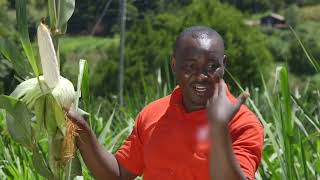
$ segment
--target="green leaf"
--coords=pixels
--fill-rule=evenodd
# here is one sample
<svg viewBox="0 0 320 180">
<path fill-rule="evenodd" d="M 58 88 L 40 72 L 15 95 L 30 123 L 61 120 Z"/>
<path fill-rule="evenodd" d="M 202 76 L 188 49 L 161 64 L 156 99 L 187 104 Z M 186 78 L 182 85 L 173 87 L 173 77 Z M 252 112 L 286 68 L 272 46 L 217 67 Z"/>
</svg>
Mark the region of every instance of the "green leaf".
<svg viewBox="0 0 320 180">
<path fill-rule="evenodd" d="M 4 109 L 8 112 L 7 115 L 6 122 L 7 120 L 7 126 L 10 134 L 14 140 L 29 148 L 31 148 L 32 144 L 31 137 L 32 139 L 31 132 L 31 114 L 27 108 L 25 104 L 24 104 L 20 101 L 19 100 L 9 96 L 1 95 L 0 98 L 0 108 Z"/>
<path fill-rule="evenodd" d="M 82 176 L 82 172 L 81 163 L 77 155 L 75 155 L 75 156 L 72 160 L 71 159 L 68 163 L 66 167 L 66 172 L 65 170 L 66 176 L 66 180 L 73 180 L 77 177 Z"/>
<path fill-rule="evenodd" d="M 81 91 L 83 76 L 84 72 L 84 68 L 86 61 L 81 59 L 79 62 L 79 71 L 78 75 L 77 88 L 76 94 L 75 105 L 76 110 L 78 109 L 79 105 L 79 100 L 81 96 Z"/>
<path fill-rule="evenodd" d="M 0 51 L 5 57 L 5 58 L 11 62 L 17 74 L 23 77 L 28 76 L 31 71 L 30 65 L 25 60 L 22 54 L 18 51 L 16 46 L 8 40 L 6 39 L 0 38 Z"/>
<path fill-rule="evenodd" d="M 59 129 L 63 135 L 65 132 L 65 127 L 66 123 L 64 118 L 64 114 L 62 109 L 59 104 L 54 97 L 51 94 L 46 96 L 46 104 L 45 121 L 47 126 L 46 126 L 51 135 L 53 135 L 55 134 L 57 129 L 55 128 L 59 128 Z"/>
<path fill-rule="evenodd" d="M 101 144 L 105 144 L 105 140 L 108 133 L 109 134 L 111 133 L 110 130 L 111 125 L 114 118 L 115 110 L 116 109 L 114 109 L 105 126 L 100 134 L 98 138 L 99 143 Z"/>
<path fill-rule="evenodd" d="M 88 64 L 86 60 L 80 59 L 79 64 L 79 70 L 77 86 L 77 96 L 75 102 L 76 109 L 78 112 L 81 111 L 78 106 L 79 106 L 79 100 L 81 96 L 83 100 L 84 109 L 85 111 L 89 111 L 90 109 L 90 104 L 89 85 L 89 75 Z M 89 123 L 90 127 L 92 124 L 90 115 L 88 118 L 89 119 Z"/>
<path fill-rule="evenodd" d="M 49 0 L 48 3 L 48 9 L 50 21 L 50 27 L 53 29 L 57 28 L 57 21 L 56 6 L 56 0 Z"/>
<path fill-rule="evenodd" d="M 37 148 L 35 148 L 34 152 L 33 150 L 32 160 L 34 167 L 37 172 L 44 177 L 48 179 L 51 179 L 53 177 L 53 173 L 50 170 L 47 163 L 44 158 L 41 151 Z"/>
<path fill-rule="evenodd" d="M 54 101 L 54 97 L 51 95 L 46 95 L 45 106 L 45 115 L 44 124 L 48 133 L 49 136 L 54 136 L 56 134 L 57 128 L 57 124 L 55 118 L 54 110 L 52 108 L 52 102 Z"/>
<path fill-rule="evenodd" d="M 284 110 L 285 110 L 284 114 L 285 120 L 284 124 L 284 128 L 287 134 L 292 135 L 293 135 L 293 128 L 294 122 L 292 118 L 291 101 L 289 87 L 288 72 L 286 67 L 284 66 L 280 66 L 279 69 L 281 93 L 283 100 Z"/>
<path fill-rule="evenodd" d="M 61 30 L 62 33 L 65 33 L 66 31 L 66 25 L 68 21 L 71 17 L 74 11 L 75 7 L 75 0 L 59 0 L 58 3 L 58 9 L 57 13 L 59 17 L 58 20 L 58 29 Z"/>
<path fill-rule="evenodd" d="M 90 97 L 89 92 L 90 94 L 89 89 L 89 70 L 87 61 L 83 60 L 85 61 L 84 64 L 83 74 L 81 90 L 84 107 L 83 109 L 86 111 L 89 111 L 90 109 Z"/>
<path fill-rule="evenodd" d="M 320 150 L 320 142 L 319 137 L 316 143 L 318 155 L 319 158 Z M 316 166 L 317 173 L 318 172 L 320 172 L 320 161 L 317 161 Z"/>
<path fill-rule="evenodd" d="M 301 139 L 301 134 L 298 130 L 298 138 L 300 143 L 300 147 L 301 155 L 302 162 L 304 173 L 305 179 L 308 180 L 309 180 L 308 169 L 307 171 L 307 166 L 306 162 L 307 162 L 306 158 L 305 149 L 303 143 L 303 141 Z"/>
<path fill-rule="evenodd" d="M 31 66 L 36 76 L 39 76 L 41 68 L 38 67 L 37 62 L 35 58 L 31 43 L 29 37 L 29 35 L 27 21 L 26 4 L 26 0 L 16 0 L 16 15 L 17 19 L 18 31 L 19 37 L 26 55 Z"/>
<path fill-rule="evenodd" d="M 290 93 L 289 86 L 288 71 L 286 66 L 280 66 L 279 68 L 280 84 L 281 97 L 282 97 L 279 111 L 282 112 L 283 109 L 284 111 L 281 115 L 282 126 L 284 130 L 283 136 L 284 144 L 284 156 L 286 160 L 286 176 L 290 179 L 294 179 L 294 166 L 292 144 L 293 146 L 294 122 L 292 116 L 292 111 Z"/>
<path fill-rule="evenodd" d="M 52 136 L 49 135 L 48 139 L 49 145 L 49 164 L 50 168 L 56 179 L 62 179 L 58 177 L 60 177 L 61 171 L 63 171 L 63 169 L 61 167 L 62 164 L 61 163 L 62 158 L 61 157 L 62 148 L 63 140 L 64 139 L 63 135 L 60 131 L 56 131 L 58 132 Z"/>
<path fill-rule="evenodd" d="M 35 138 L 38 142 L 43 136 L 45 131 L 44 130 L 44 123 L 45 115 L 46 105 L 45 107 L 46 102 L 46 98 L 47 97 L 43 96 L 39 98 L 38 98 L 35 103 L 35 109 L 36 123 L 35 130 L 34 135 L 35 133 Z"/>
<path fill-rule="evenodd" d="M 59 129 L 63 134 L 64 135 L 65 135 L 66 127 L 66 123 L 63 109 L 62 108 L 56 99 L 54 97 L 54 101 L 52 101 L 52 108 L 54 112 L 55 116 L 55 120 Z"/>
<path fill-rule="evenodd" d="M 60 27 L 60 32 L 64 34 L 66 33 L 67 29 L 67 23 L 63 25 Z"/>
</svg>

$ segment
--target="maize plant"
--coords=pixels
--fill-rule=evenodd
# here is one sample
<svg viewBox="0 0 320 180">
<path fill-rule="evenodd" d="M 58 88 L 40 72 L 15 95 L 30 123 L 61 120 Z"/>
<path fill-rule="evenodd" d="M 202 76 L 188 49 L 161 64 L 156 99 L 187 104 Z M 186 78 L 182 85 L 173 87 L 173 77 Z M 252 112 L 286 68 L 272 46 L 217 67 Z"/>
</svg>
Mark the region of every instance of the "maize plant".
<svg viewBox="0 0 320 180">
<path fill-rule="evenodd" d="M 75 132 L 77 128 L 65 115 L 64 111 L 75 107 L 77 95 L 72 83 L 67 79 L 61 76 L 60 73 L 56 54 L 49 30 L 42 22 L 38 27 L 37 34 L 40 57 L 43 74 L 37 78 L 32 78 L 22 82 L 16 88 L 9 96 L 2 96 L 1 101 L 8 105 L 2 105 L 8 112 L 8 126 L 10 126 L 11 116 L 21 115 L 25 117 L 30 117 L 30 126 L 25 128 L 32 128 L 27 130 L 28 140 L 25 141 L 18 137 L 17 140 L 33 151 L 35 157 L 34 165 L 43 167 L 38 167 L 40 174 L 50 179 L 62 179 L 67 178 L 65 171 L 68 164 L 73 157 L 75 150 L 74 139 L 76 134 Z M 48 141 L 48 150 L 49 154 L 47 158 L 42 158 L 39 141 L 46 137 Z M 9 128 L 9 132 L 15 137 L 15 130 Z M 40 160 L 42 165 L 38 164 Z"/>
<path fill-rule="evenodd" d="M 32 159 L 35 169 L 39 174 L 48 179 L 58 180 L 65 179 L 73 179 L 76 177 L 81 177 L 81 164 L 76 154 L 76 150 L 74 140 L 75 139 L 77 126 L 70 121 L 64 113 L 72 108 L 78 111 L 78 101 L 80 97 L 80 90 L 83 71 L 88 66 L 84 60 L 80 60 L 80 72 L 77 92 L 69 80 L 60 75 L 58 56 L 58 43 L 57 39 L 52 40 L 51 32 L 57 32 L 64 33 L 66 29 L 66 23 L 71 16 L 74 9 L 74 0 L 64 0 L 48 1 L 49 12 L 51 24 L 50 29 L 45 25 L 43 20 L 39 25 L 37 31 L 37 36 L 40 59 L 40 64 L 36 61 L 29 38 L 26 17 L 26 0 L 16 0 L 18 28 L 20 40 L 25 53 L 33 71 L 34 77 L 21 82 L 9 96 L 0 95 L 0 108 L 7 110 L 6 119 L 8 131 L 13 139 L 24 146 L 32 152 Z M 17 51 L 2 39 L 0 39 L 0 49 L 2 54 L 14 64 L 14 68 L 19 59 L 13 59 L 21 57 Z M 19 69 L 15 68 L 17 74 L 19 74 Z"/>
</svg>

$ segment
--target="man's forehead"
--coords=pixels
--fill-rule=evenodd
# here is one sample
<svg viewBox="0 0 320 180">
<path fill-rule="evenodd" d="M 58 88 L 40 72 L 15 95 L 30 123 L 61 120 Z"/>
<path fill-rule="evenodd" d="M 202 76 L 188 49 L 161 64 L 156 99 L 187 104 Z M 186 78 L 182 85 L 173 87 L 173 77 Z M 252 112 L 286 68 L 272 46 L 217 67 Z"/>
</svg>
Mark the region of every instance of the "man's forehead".
<svg viewBox="0 0 320 180">
<path fill-rule="evenodd" d="M 218 38 L 214 37 L 216 36 L 203 35 L 203 36 L 194 37 L 190 36 L 185 36 L 180 39 L 178 43 L 179 43 L 176 50 L 178 54 L 180 52 L 186 53 L 187 52 L 191 52 L 194 50 L 199 49 L 210 52 L 211 53 L 218 53 L 218 54 L 222 53 L 223 56 L 224 52 L 224 46 L 223 41 Z"/>
</svg>

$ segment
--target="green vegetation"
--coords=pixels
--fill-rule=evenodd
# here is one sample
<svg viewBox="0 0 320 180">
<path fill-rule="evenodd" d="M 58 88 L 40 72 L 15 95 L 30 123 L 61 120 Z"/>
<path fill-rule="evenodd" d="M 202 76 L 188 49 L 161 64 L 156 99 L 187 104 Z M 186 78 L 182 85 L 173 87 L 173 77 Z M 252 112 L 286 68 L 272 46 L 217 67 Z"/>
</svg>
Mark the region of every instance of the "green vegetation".
<svg viewBox="0 0 320 180">
<path fill-rule="evenodd" d="M 122 108 L 118 103 L 118 87 L 119 31 L 117 16 L 118 0 L 111 3 L 107 14 L 100 25 L 103 31 L 93 33 L 107 37 L 89 36 L 96 21 L 108 0 L 102 0 L 96 3 L 80 0 L 76 4 L 76 8 L 67 29 L 67 36 L 55 34 L 59 37 L 59 48 L 61 73 L 76 85 L 78 78 L 78 59 L 87 59 L 88 65 L 84 70 L 82 96 L 79 106 L 91 114 L 88 119 L 89 124 L 107 151 L 115 152 L 133 128 L 135 116 L 147 104 L 170 93 L 174 89 L 175 83 L 169 65 L 174 39 L 185 27 L 195 25 L 205 25 L 214 28 L 224 37 L 229 61 L 227 65 L 228 73 L 227 80 L 231 85 L 231 91 L 235 94 L 241 89 L 248 88 L 252 96 L 246 104 L 257 114 L 265 129 L 265 139 L 262 163 L 256 175 L 256 179 L 304 179 L 320 179 L 320 82 L 319 63 L 320 56 L 319 11 L 320 3 L 316 0 L 296 1 L 292 0 L 254 1 L 256 0 L 241 1 L 225 0 L 221 2 L 216 0 L 210 1 L 192 0 L 128 1 L 126 44 L 125 85 L 125 104 Z M 41 73 L 35 35 L 35 29 L 41 17 L 45 17 L 53 29 L 66 30 L 66 22 L 56 23 L 57 19 L 49 17 L 46 1 L 27 0 L 27 15 L 21 19 L 15 17 L 16 5 L 14 0 L 0 0 L 0 94 L 10 94 L 19 82 Z M 45 179 L 38 174 L 39 166 L 34 166 L 32 155 L 29 148 L 20 145 L 27 142 L 31 139 L 22 136 L 18 145 L 9 134 L 12 130 L 6 122 L 11 115 L 0 108 L 0 147 L 0 179 Z M 243 21 L 252 17 L 257 19 L 271 11 L 277 11 L 286 17 L 293 29 L 284 30 L 245 26 Z M 44 157 L 49 148 L 43 144 L 49 140 L 45 137 L 40 140 L 41 147 L 37 153 Z M 85 179 L 93 179 L 84 165 L 81 170 Z M 0 104 L 1 108 L 6 104 Z"/>
<path fill-rule="evenodd" d="M 262 164 L 256 176 L 257 179 L 314 179 L 319 177 L 320 167 L 319 161 L 320 155 L 319 147 L 320 125 L 317 119 L 319 116 L 319 101 L 320 97 L 319 90 L 313 93 L 312 97 L 315 101 L 309 101 L 308 93 L 309 85 L 295 93 L 288 89 L 291 79 L 288 75 L 285 67 L 281 67 L 277 72 L 277 77 L 272 80 L 269 85 L 265 84 L 264 78 L 261 80 L 263 85 L 263 89 L 255 88 L 250 89 L 251 97 L 248 104 L 256 113 L 264 125 L 266 135 L 264 151 Z M 129 93 L 126 102 L 130 102 L 125 110 L 118 106 L 112 101 L 97 99 L 92 100 L 92 104 L 91 126 L 102 144 L 111 152 L 115 152 L 121 143 L 131 131 L 137 111 L 147 103 L 169 93 L 168 85 L 160 83 L 157 87 L 153 86 L 148 86 L 143 93 L 147 96 L 141 96 L 139 91 L 133 91 Z M 40 178 L 34 171 L 30 160 L 23 149 L 12 141 L 6 133 L 4 122 L 4 115 L 2 115 L 1 124 L 2 122 L 1 136 L 5 147 L 3 152 L 0 152 L 0 156 L 4 158 L 1 162 L 2 170 L 9 180 L 18 178 L 27 179 L 34 176 Z M 9 158 L 20 158 L 11 164 L 9 163 L 13 161 Z M 88 173 L 84 173 L 86 179 L 91 179 Z M 154 79 L 157 82 L 163 82 L 161 78 L 157 81 L 155 76 Z M 8 152 L 11 156 L 8 157 Z"/>
<path fill-rule="evenodd" d="M 315 21 L 319 21 L 320 19 L 320 15 L 319 13 L 320 9 L 320 5 L 316 5 L 312 6 L 307 6 L 303 8 L 302 9 L 303 15 L 303 19 L 306 20 Z"/>
<path fill-rule="evenodd" d="M 113 58 L 118 53 L 118 49 L 119 39 L 117 36 L 111 39 L 107 38 L 94 37 L 86 36 L 80 36 L 76 37 L 68 37 L 60 39 L 60 47 L 61 49 L 60 54 L 62 73 L 69 77 L 72 82 L 77 83 L 78 69 L 74 64 L 77 64 L 80 58 L 85 59 L 89 62 L 89 68 L 90 89 L 92 93 L 97 96 L 105 95 L 111 93 L 109 92 L 115 93 L 117 85 L 115 77 L 117 77 L 117 60 Z M 106 86 L 105 83 L 110 80 L 113 83 Z"/>
</svg>

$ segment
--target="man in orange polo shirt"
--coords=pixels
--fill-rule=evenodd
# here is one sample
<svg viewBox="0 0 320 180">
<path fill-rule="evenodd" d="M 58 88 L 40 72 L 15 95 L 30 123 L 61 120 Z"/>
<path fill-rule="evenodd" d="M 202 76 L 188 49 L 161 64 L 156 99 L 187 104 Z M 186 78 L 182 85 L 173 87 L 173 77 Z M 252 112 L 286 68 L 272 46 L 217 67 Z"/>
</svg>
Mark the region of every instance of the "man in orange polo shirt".
<svg viewBox="0 0 320 180">
<path fill-rule="evenodd" d="M 145 180 L 194 180 L 216 179 L 223 180 L 254 179 L 254 175 L 260 163 L 263 143 L 263 128 L 256 117 L 243 103 L 248 98 L 248 93 L 242 93 L 237 99 L 232 96 L 223 80 L 226 59 L 223 40 L 217 32 L 207 27 L 198 26 L 188 28 L 177 37 L 174 51 L 171 61 L 171 68 L 179 84 L 170 95 L 157 100 L 146 106 L 137 116 L 134 129 L 115 155 L 105 152 L 86 123 L 77 113 L 69 112 L 69 116 L 80 127 L 77 145 L 88 168 L 97 179 L 132 179 L 142 175 Z"/>
</svg>

